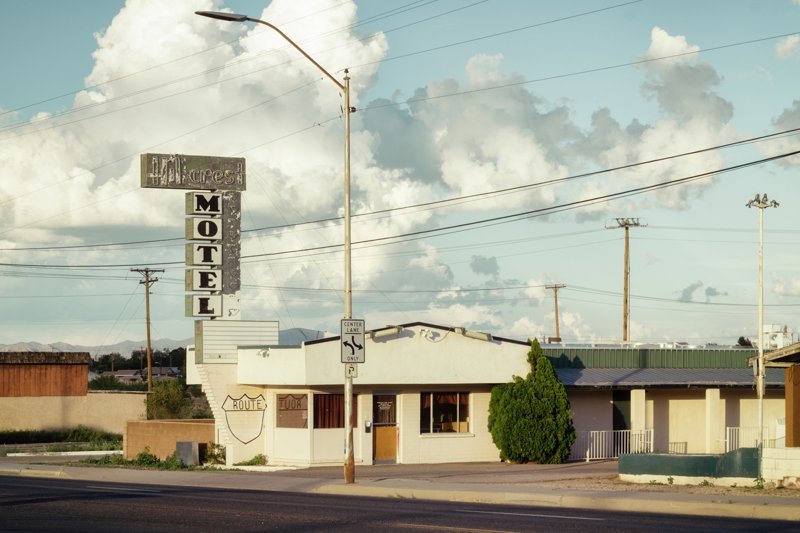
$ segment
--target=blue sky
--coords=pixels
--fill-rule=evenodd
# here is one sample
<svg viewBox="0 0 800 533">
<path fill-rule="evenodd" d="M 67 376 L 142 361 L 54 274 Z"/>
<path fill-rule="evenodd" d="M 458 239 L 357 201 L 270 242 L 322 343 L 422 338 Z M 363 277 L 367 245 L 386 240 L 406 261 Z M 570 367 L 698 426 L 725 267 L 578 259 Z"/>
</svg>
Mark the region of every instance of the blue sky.
<svg viewBox="0 0 800 533">
<path fill-rule="evenodd" d="M 631 340 L 732 343 L 757 331 L 758 212 L 744 206 L 757 193 L 767 193 L 782 204 L 765 212 L 765 321 L 799 330 L 800 276 L 796 270 L 798 155 L 624 198 L 559 211 L 554 208 L 800 150 L 797 134 L 681 157 L 670 157 L 800 127 L 800 4 L 797 0 L 669 2 L 511 1 L 251 1 L 40 1 L 6 4 L 1 43 L 0 68 L 12 82 L 0 86 L 0 202 L 4 207 L 0 220 L 0 344 L 27 341 L 105 344 L 144 337 L 143 292 L 130 268 L 144 265 L 167 270 L 152 290 L 154 336 L 189 338 L 193 319 L 183 317 L 182 242 L 127 243 L 180 237 L 183 221 L 181 193 L 138 188 L 139 152 L 196 153 L 247 157 L 249 183 L 243 198 L 243 227 L 245 232 L 241 308 L 245 320 L 280 320 L 282 326 L 336 331 L 342 312 L 341 256 L 318 248 L 342 242 L 339 223 L 308 223 L 341 214 L 342 127 L 337 89 L 265 27 L 200 19 L 192 11 L 226 9 L 273 21 L 335 75 L 350 67 L 356 113 L 353 117 L 353 226 L 354 241 L 474 223 L 462 231 L 353 248 L 354 313 L 372 327 L 420 320 L 522 338 L 554 334 L 553 294 L 545 285 L 566 284 L 559 294 L 561 336 L 570 342 L 622 338 L 623 230 L 611 229 L 620 217 L 637 217 L 647 226 L 631 230 Z M 539 209 L 546 215 L 494 226 L 478 221 Z M 550 184 L 544 182 L 665 157 L 666 161 Z M 400 208 L 478 194 L 478 200 L 442 202 L 433 208 Z"/>
</svg>

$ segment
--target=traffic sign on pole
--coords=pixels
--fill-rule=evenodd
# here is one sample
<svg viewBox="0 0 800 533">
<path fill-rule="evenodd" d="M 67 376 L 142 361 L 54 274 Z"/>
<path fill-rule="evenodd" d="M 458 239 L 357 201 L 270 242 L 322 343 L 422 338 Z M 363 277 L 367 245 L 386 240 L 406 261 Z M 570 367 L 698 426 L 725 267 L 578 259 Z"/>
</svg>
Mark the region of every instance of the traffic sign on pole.
<svg viewBox="0 0 800 533">
<path fill-rule="evenodd" d="M 365 363 L 365 321 L 362 319 L 342 319 L 341 324 L 341 363 Z"/>
</svg>

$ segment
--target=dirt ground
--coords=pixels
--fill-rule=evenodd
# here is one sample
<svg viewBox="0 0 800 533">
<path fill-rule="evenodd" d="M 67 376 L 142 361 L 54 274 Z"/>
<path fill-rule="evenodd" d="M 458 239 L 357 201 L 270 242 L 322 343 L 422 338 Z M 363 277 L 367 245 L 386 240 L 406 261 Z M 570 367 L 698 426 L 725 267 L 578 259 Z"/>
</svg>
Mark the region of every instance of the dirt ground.
<svg viewBox="0 0 800 533">
<path fill-rule="evenodd" d="M 563 488 L 568 488 L 578 490 L 590 490 L 652 492 L 694 494 L 741 496 L 777 496 L 797 499 L 800 505 L 800 488 L 788 488 L 776 487 L 772 484 L 767 484 L 762 488 L 757 488 L 754 481 L 746 486 L 715 486 L 711 480 L 709 484 L 683 485 L 652 482 L 648 483 L 633 483 L 620 480 L 617 476 L 604 476 L 540 481 L 535 484 Z"/>
</svg>

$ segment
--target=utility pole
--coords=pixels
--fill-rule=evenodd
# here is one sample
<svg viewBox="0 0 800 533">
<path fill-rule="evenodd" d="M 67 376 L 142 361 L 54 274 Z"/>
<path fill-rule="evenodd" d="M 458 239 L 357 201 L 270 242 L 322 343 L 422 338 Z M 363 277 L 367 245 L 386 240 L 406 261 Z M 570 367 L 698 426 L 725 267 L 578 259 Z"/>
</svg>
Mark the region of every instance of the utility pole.
<svg viewBox="0 0 800 533">
<path fill-rule="evenodd" d="M 557 296 L 559 288 L 564 288 L 567 286 L 563 284 L 554 284 L 552 285 L 546 285 L 545 289 L 553 290 L 554 294 L 555 314 L 555 321 L 556 335 L 555 337 L 560 343 L 561 339 L 559 325 L 559 319 L 558 296 Z"/>
<path fill-rule="evenodd" d="M 764 341 L 763 308 L 763 214 L 765 209 L 771 207 L 776 208 L 780 205 L 777 201 L 769 199 L 765 192 L 762 197 L 758 194 L 745 205 L 750 208 L 755 207 L 759 209 L 759 245 L 758 294 L 758 358 L 757 379 L 756 384 L 758 399 L 758 415 L 759 435 L 758 446 L 763 454 L 764 440 L 764 411 L 765 379 Z"/>
<path fill-rule="evenodd" d="M 151 273 L 163 273 L 164 269 L 151 269 L 147 267 L 143 269 L 132 268 L 131 272 L 137 272 L 143 275 L 144 279 L 140 280 L 140 284 L 145 285 L 146 307 L 146 330 L 147 352 L 147 374 L 148 392 L 152 392 L 152 358 L 151 345 L 150 322 L 150 305 L 149 301 L 150 291 L 150 287 L 159 279 L 156 277 L 151 277 Z"/>
<path fill-rule="evenodd" d="M 630 320 L 629 303 L 629 282 L 630 272 L 629 249 L 629 227 L 642 227 L 647 225 L 642 224 L 638 218 L 616 218 L 616 226 L 613 228 L 625 228 L 624 265 L 623 317 L 623 341 L 626 342 L 629 340 L 629 324 Z"/>
</svg>

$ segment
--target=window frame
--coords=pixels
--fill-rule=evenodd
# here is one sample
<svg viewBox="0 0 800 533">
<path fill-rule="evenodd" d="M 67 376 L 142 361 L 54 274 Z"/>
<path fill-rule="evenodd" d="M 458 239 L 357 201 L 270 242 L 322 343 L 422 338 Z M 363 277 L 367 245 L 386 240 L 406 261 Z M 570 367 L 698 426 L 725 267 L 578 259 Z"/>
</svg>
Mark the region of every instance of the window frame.
<svg viewBox="0 0 800 533">
<path fill-rule="evenodd" d="M 277 393 L 275 398 L 276 414 L 275 427 L 282 429 L 308 429 L 308 394 L 306 393 L 297 394 L 289 393 Z M 301 404 L 301 409 L 285 409 L 282 411 L 296 411 L 305 412 L 305 416 L 301 416 L 301 420 L 304 420 L 304 425 L 282 425 L 283 418 L 281 415 L 282 410 L 281 405 L 282 398 L 284 399 L 287 397 L 299 398 Z M 302 408 L 302 403 L 305 403 L 305 409 Z"/>
<path fill-rule="evenodd" d="M 445 435 L 449 436 L 471 434 L 471 429 L 470 425 L 471 421 L 470 415 L 471 407 L 471 392 L 462 390 L 460 391 L 420 391 L 420 435 Z M 455 415 L 454 420 L 435 422 L 435 406 L 434 401 L 435 395 L 448 396 L 456 395 L 455 408 Z M 423 427 L 423 415 L 427 411 L 428 420 L 427 427 Z M 446 431 L 442 429 L 445 424 L 450 424 L 450 429 Z M 466 429 L 461 431 L 461 423 L 466 423 Z M 428 408 L 424 407 L 426 395 L 428 400 Z M 466 413 L 462 413 L 462 405 L 466 407 Z M 466 401 L 462 402 L 465 397 Z"/>
<path fill-rule="evenodd" d="M 312 393 L 313 417 L 312 429 L 344 429 L 344 393 Z M 353 393 L 353 409 L 351 415 L 353 422 L 353 428 L 357 428 L 358 414 L 358 395 Z M 340 413 L 333 413 L 323 414 L 320 404 L 324 401 L 330 401 L 331 405 L 326 409 L 336 409 Z M 339 401 L 342 405 L 337 405 Z M 336 421 L 332 420 L 336 417 Z"/>
</svg>

